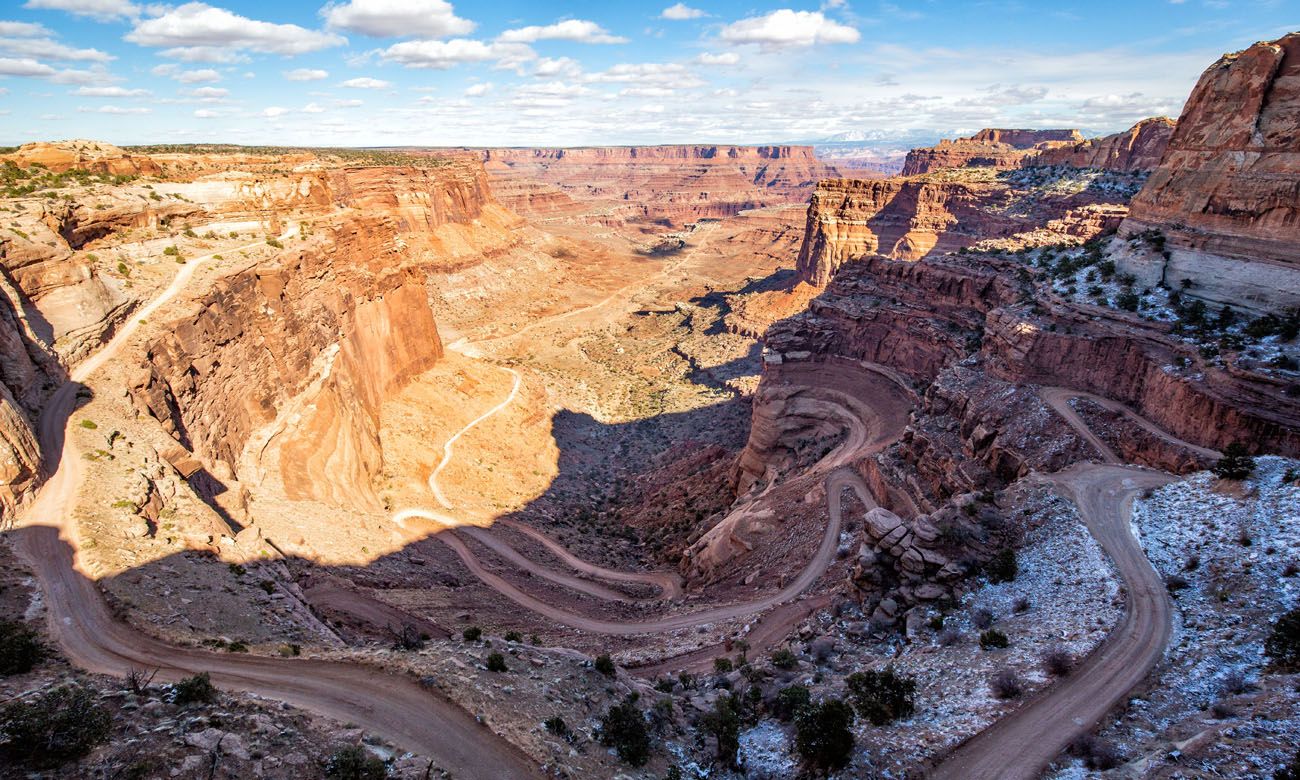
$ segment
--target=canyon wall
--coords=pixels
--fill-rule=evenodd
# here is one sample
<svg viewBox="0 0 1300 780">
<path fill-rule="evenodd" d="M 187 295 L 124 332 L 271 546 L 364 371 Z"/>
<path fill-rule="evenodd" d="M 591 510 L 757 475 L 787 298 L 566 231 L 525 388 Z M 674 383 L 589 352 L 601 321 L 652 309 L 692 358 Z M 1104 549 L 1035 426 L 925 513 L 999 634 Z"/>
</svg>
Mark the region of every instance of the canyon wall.
<svg viewBox="0 0 1300 780">
<path fill-rule="evenodd" d="M 1155 117 L 1142 120 L 1126 131 L 1047 149 L 1023 159 L 1022 166 L 1030 167 L 1064 165 L 1073 167 L 1130 172 L 1154 170 L 1163 159 L 1176 125 L 1174 121 L 1166 117 Z"/>
<path fill-rule="evenodd" d="M 1188 293 L 1211 302 L 1261 312 L 1300 306 L 1300 129 L 1300 33 L 1293 33 L 1275 41 L 1256 44 L 1241 52 L 1225 55 L 1201 76 L 1179 119 L 1162 162 L 1132 202 L 1132 211 L 1120 230 L 1125 237 L 1153 229 L 1165 235 L 1164 253 L 1120 256 L 1119 265 L 1148 285 L 1163 281 L 1177 287 L 1184 278 L 1194 283 Z"/>
<path fill-rule="evenodd" d="M 885 180 L 826 180 L 818 184 L 808 209 L 807 223 L 797 266 L 801 278 L 817 287 L 825 287 L 839 267 L 850 261 L 877 254 L 907 261 L 950 252 L 991 239 L 1012 239 L 1028 232 L 1023 241 L 1034 245 L 1075 239 L 1082 241 L 1118 224 L 1124 213 L 1122 196 L 1096 189 L 1061 195 L 1036 193 L 1033 183 L 1020 184 L 1011 180 L 934 181 L 923 178 L 894 178 Z"/>
<path fill-rule="evenodd" d="M 176 323 L 171 333 L 148 345 L 144 364 L 129 388 L 134 400 L 221 477 L 246 480 L 270 442 L 278 445 L 280 477 L 288 499 L 312 499 L 342 506 L 379 504 L 370 486 L 382 467 L 378 422 L 381 403 L 443 355 L 433 311 L 431 275 L 463 268 L 511 248 L 520 220 L 491 199 L 481 164 L 463 161 L 434 168 L 355 168 L 330 172 L 329 188 L 335 204 L 342 209 L 307 245 L 219 281 L 192 314 Z M 294 417 L 292 425 L 274 425 L 282 414 Z"/>
<path fill-rule="evenodd" d="M 703 218 L 725 218 L 745 210 L 805 201 L 819 179 L 836 176 L 835 169 L 818 161 L 810 146 L 734 146 L 678 145 L 674 146 L 510 149 L 486 149 L 480 153 L 504 204 L 526 215 L 570 215 L 575 209 L 556 193 L 582 203 L 599 202 L 605 207 L 595 215 L 610 220 L 642 219 L 663 220 L 676 224 Z"/>
<path fill-rule="evenodd" d="M 940 141 L 936 146 L 914 149 L 907 154 L 901 176 L 918 175 L 945 168 L 986 167 L 1005 169 L 1018 167 L 1027 156 L 1057 145 L 1077 143 L 1083 139 L 1077 130 L 1069 129 L 1039 130 L 986 128 L 971 137 Z"/>
</svg>

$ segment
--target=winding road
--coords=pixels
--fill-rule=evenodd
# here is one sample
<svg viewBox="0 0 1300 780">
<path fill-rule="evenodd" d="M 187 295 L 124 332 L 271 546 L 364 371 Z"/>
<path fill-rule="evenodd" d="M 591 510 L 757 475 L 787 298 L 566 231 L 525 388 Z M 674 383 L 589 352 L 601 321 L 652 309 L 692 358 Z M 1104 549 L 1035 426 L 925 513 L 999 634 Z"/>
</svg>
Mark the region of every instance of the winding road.
<svg viewBox="0 0 1300 780">
<path fill-rule="evenodd" d="M 1175 477 L 1159 472 L 1126 466 L 1108 445 L 1091 430 L 1068 402 L 1073 397 L 1088 398 L 1134 419 L 1147 431 L 1205 457 L 1217 457 L 1219 453 L 1180 440 L 1115 401 L 1062 387 L 1041 388 L 1040 396 L 1100 453 L 1105 465 L 1081 464 L 1048 477 L 1072 497 L 1087 527 L 1113 561 L 1124 583 L 1126 606 L 1122 620 L 1104 641 L 1068 676 L 1045 689 L 1016 710 L 958 746 L 928 776 L 937 780 L 1032 780 L 1078 736 L 1090 732 L 1144 680 L 1162 656 L 1171 632 L 1172 608 L 1163 581 L 1144 554 L 1131 529 L 1132 500 L 1139 492 L 1174 481 Z"/>
<path fill-rule="evenodd" d="M 10 533 L 15 551 L 29 564 L 41 586 L 51 634 L 71 662 L 91 672 L 122 676 L 134 669 L 159 669 L 158 681 L 173 681 L 194 673 L 209 672 L 216 685 L 277 699 L 343 722 L 355 723 L 405 749 L 434 757 L 458 777 L 490 779 L 542 777 L 536 764 L 511 743 L 487 729 L 456 704 L 406 678 L 353 663 L 213 653 L 167 645 L 113 618 L 94 580 L 78 561 L 74 512 L 77 493 L 84 476 L 84 462 L 66 431 L 77 404 L 77 392 L 100 368 L 115 357 L 144 320 L 177 295 L 209 255 L 190 261 L 154 301 L 142 309 L 100 350 L 77 367 L 46 404 L 37 429 L 49 474 L 35 501 L 21 513 L 20 527 Z"/>
</svg>

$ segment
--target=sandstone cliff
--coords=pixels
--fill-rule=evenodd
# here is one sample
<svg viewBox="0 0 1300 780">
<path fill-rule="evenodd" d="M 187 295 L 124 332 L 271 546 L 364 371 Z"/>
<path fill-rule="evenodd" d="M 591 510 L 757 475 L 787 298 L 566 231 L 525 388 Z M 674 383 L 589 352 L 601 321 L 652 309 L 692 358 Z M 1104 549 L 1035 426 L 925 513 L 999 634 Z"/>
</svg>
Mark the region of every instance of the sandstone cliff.
<svg viewBox="0 0 1300 780">
<path fill-rule="evenodd" d="M 1006 169 L 1018 167 L 1026 157 L 1055 146 L 1074 143 L 1084 140 L 1078 131 L 1073 129 L 1043 130 L 986 128 L 971 137 L 952 140 L 945 139 L 933 147 L 913 149 L 907 155 L 901 176 L 913 176 L 944 168 L 957 168 L 977 166 Z"/>
<path fill-rule="evenodd" d="M 634 219 L 664 220 L 677 224 L 702 218 L 722 218 L 750 209 L 805 201 L 818 180 L 836 175 L 835 169 L 818 161 L 810 146 L 732 146 L 680 145 L 673 146 L 509 149 L 487 149 L 480 154 L 505 204 L 524 213 L 545 216 L 571 214 L 572 208 L 556 192 L 581 202 L 600 202 L 604 207 L 596 216 L 615 221 Z"/>
<path fill-rule="evenodd" d="M 1038 179 L 984 173 L 981 178 L 972 172 L 965 180 L 921 177 L 880 180 L 827 180 L 820 183 L 812 197 L 797 266 L 802 280 L 823 288 L 839 268 L 850 261 L 877 254 L 907 261 L 949 252 L 992 239 L 1013 239 L 1022 234 L 1026 245 L 1085 239 L 1117 225 L 1124 213 L 1122 193 L 1089 186 L 1065 190 L 1063 194 L 1045 193 Z"/>
<path fill-rule="evenodd" d="M 1160 164 L 1174 131 L 1175 121 L 1166 117 L 1155 117 L 1140 121 L 1127 131 L 1044 150 L 1023 159 L 1022 164 L 1028 167 L 1062 165 L 1074 167 L 1118 171 L 1152 171 Z"/>
<path fill-rule="evenodd" d="M 1132 202 L 1132 211 L 1120 231 L 1127 236 L 1153 229 L 1164 235 L 1166 257 L 1120 257 L 1120 265 L 1149 285 L 1163 280 L 1174 286 L 1186 278 L 1195 284 L 1189 292 L 1206 300 L 1261 312 L 1300 305 L 1300 146 L 1300 33 L 1296 33 L 1222 57 L 1203 74 L 1186 104 L 1162 162 Z"/>
</svg>

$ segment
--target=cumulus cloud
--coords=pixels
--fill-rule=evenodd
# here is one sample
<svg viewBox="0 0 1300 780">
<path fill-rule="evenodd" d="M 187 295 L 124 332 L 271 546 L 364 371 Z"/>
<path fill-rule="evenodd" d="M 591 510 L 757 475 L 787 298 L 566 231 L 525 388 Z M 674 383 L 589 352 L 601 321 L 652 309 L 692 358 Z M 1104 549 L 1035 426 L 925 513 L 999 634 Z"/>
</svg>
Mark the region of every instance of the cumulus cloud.
<svg viewBox="0 0 1300 780">
<path fill-rule="evenodd" d="M 369 77 L 358 77 L 341 82 L 340 86 L 348 88 L 361 89 L 383 89 L 391 87 L 391 82 L 386 81 Z"/>
<path fill-rule="evenodd" d="M 664 9 L 660 14 L 660 18 L 671 20 L 688 20 L 700 18 L 707 16 L 704 11 L 686 6 L 683 2 L 679 2 Z"/>
<path fill-rule="evenodd" d="M 489 45 L 477 40 L 465 39 L 453 39 L 446 41 L 420 40 L 397 43 L 382 51 L 379 56 L 385 61 L 398 63 L 411 68 L 448 69 L 462 63 L 479 62 L 497 59 L 502 52 L 494 45 Z"/>
<path fill-rule="evenodd" d="M 781 9 L 761 16 L 746 18 L 725 26 L 719 34 L 722 40 L 735 44 L 758 44 L 771 47 L 798 46 L 810 46 L 820 44 L 845 44 L 858 42 L 861 36 L 855 28 L 833 21 L 820 12 L 796 11 L 789 9 Z"/>
<path fill-rule="evenodd" d="M 456 16 L 452 4 L 443 0 L 352 0 L 345 3 L 330 3 L 320 11 L 330 29 L 341 29 L 372 37 L 413 37 L 436 38 L 468 34 L 475 29 L 476 23 Z"/>
<path fill-rule="evenodd" d="M 0 21 L 0 36 L 13 37 L 33 37 L 46 36 L 50 35 L 50 31 L 41 24 L 12 21 Z"/>
<path fill-rule="evenodd" d="M 94 87 L 82 86 L 75 90 L 71 94 L 84 97 L 119 98 L 126 98 L 145 97 L 151 94 L 149 90 L 143 89 L 130 89 L 118 86 L 110 86 Z"/>
<path fill-rule="evenodd" d="M 89 70 L 60 70 L 29 57 L 16 58 L 0 57 L 0 77 L 39 78 L 62 84 L 71 84 L 84 85 L 101 84 L 111 80 L 111 76 L 98 65 Z"/>
<path fill-rule="evenodd" d="M 229 90 L 224 88 L 214 87 L 201 87 L 189 90 L 183 93 L 191 97 L 197 98 L 206 102 L 215 102 L 225 99 L 229 94 Z"/>
<path fill-rule="evenodd" d="M 545 26 L 529 26 L 505 31 L 498 39 L 504 42 L 523 43 L 531 43 L 541 40 L 561 40 L 589 44 L 611 44 L 626 43 L 628 39 L 611 34 L 599 25 L 592 21 L 572 19 Z"/>
<path fill-rule="evenodd" d="M 83 113 L 93 113 L 123 115 L 142 114 L 148 114 L 152 113 L 152 109 L 145 107 L 125 107 L 114 105 L 104 105 L 97 107 L 80 107 L 76 110 Z"/>
<path fill-rule="evenodd" d="M 211 56 L 220 52 L 248 51 L 284 55 L 297 55 L 345 44 L 347 40 L 335 34 L 305 28 L 292 24 L 279 24 L 254 20 L 199 2 L 191 2 L 168 10 L 160 16 L 137 22 L 124 39 L 142 46 L 164 48 L 167 56 L 182 57 L 195 54 Z"/>
<path fill-rule="evenodd" d="M 547 83 L 526 85 L 519 87 L 517 91 L 519 94 L 539 96 L 560 97 L 577 97 L 591 94 L 593 90 L 578 84 L 571 84 L 560 81 L 552 81 Z"/>
<path fill-rule="evenodd" d="M 641 63 L 637 64 L 618 64 L 602 72 L 590 75 L 587 80 L 598 83 L 626 83 L 663 86 L 674 88 L 691 88 L 701 86 L 705 83 L 683 65 L 676 63 Z"/>
<path fill-rule="evenodd" d="M 49 38 L 17 37 L 0 37 L 0 52 L 17 57 L 29 57 L 55 61 L 64 61 L 109 62 L 115 58 L 111 55 L 93 48 L 77 49 L 67 46 Z"/>
<path fill-rule="evenodd" d="M 290 109 L 278 106 L 272 106 L 262 110 L 262 116 L 269 118 L 276 118 L 284 115 L 288 113 Z"/>
<path fill-rule="evenodd" d="M 198 109 L 193 112 L 193 116 L 197 118 L 214 118 L 220 115 L 215 111 L 207 109 Z"/>
<path fill-rule="evenodd" d="M 719 54 L 708 53 L 707 52 L 699 55 L 695 60 L 701 64 L 715 66 L 726 66 L 738 64 L 740 60 L 739 55 L 733 52 L 726 52 Z"/>
<path fill-rule="evenodd" d="M 465 90 L 464 94 L 468 97 L 480 97 L 485 95 L 491 91 L 493 87 L 492 82 L 483 82 L 472 85 Z"/>
<path fill-rule="evenodd" d="M 313 102 L 304 106 L 301 110 L 303 113 L 312 114 L 323 113 L 326 109 L 318 104 Z"/>
<path fill-rule="evenodd" d="M 322 80 L 328 78 L 329 74 L 327 70 L 319 69 L 299 68 L 282 73 L 287 80 L 301 82 Z"/>
<path fill-rule="evenodd" d="M 574 77 L 580 74 L 582 70 L 581 66 L 577 61 L 567 57 L 551 58 L 547 57 L 537 60 L 534 67 L 533 75 L 544 78 L 557 76 Z"/>
<path fill-rule="evenodd" d="M 675 94 L 675 90 L 665 87 L 633 87 L 621 90 L 618 94 L 621 97 L 666 97 Z"/>
<path fill-rule="evenodd" d="M 179 82 L 187 84 L 198 83 L 207 83 L 221 81 L 221 76 L 217 71 L 210 69 L 197 69 L 199 70 L 178 71 L 170 76 Z"/>
<path fill-rule="evenodd" d="M 141 13 L 141 7 L 126 0 L 28 0 L 24 7 L 29 9 L 50 10 L 59 10 L 77 15 L 90 17 L 100 21 L 110 21 L 122 18 L 134 18 Z"/>
</svg>

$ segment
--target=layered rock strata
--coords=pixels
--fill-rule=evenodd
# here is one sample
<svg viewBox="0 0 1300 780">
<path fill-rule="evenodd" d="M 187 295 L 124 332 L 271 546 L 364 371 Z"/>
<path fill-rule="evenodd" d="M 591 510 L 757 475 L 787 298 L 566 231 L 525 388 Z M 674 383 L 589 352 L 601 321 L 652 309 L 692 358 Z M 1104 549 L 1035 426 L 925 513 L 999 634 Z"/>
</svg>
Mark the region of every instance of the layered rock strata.
<svg viewBox="0 0 1300 780">
<path fill-rule="evenodd" d="M 1024 167 L 1065 166 L 1127 172 L 1152 171 L 1161 163 L 1175 129 L 1175 121 L 1166 117 L 1155 117 L 1142 120 L 1126 131 L 1043 150 L 1022 160 Z"/>
<path fill-rule="evenodd" d="M 945 168 L 984 167 L 1007 169 L 1018 167 L 1026 157 L 1056 146 L 1081 142 L 1083 138 L 1076 129 L 1045 130 L 985 128 L 972 137 L 941 141 L 936 146 L 914 149 L 908 153 L 902 171 L 902 176 L 913 176 Z"/>
<path fill-rule="evenodd" d="M 1141 283 L 1179 286 L 1185 278 L 1193 283 L 1188 293 L 1208 301 L 1262 313 L 1300 305 L 1300 129 L 1300 32 L 1257 45 L 1225 56 L 1204 72 L 1186 104 L 1163 160 L 1131 203 L 1133 209 L 1120 230 L 1125 237 L 1155 231 L 1163 236 L 1163 251 L 1123 255 L 1116 259 L 1123 270 L 1138 276 Z"/>
</svg>

